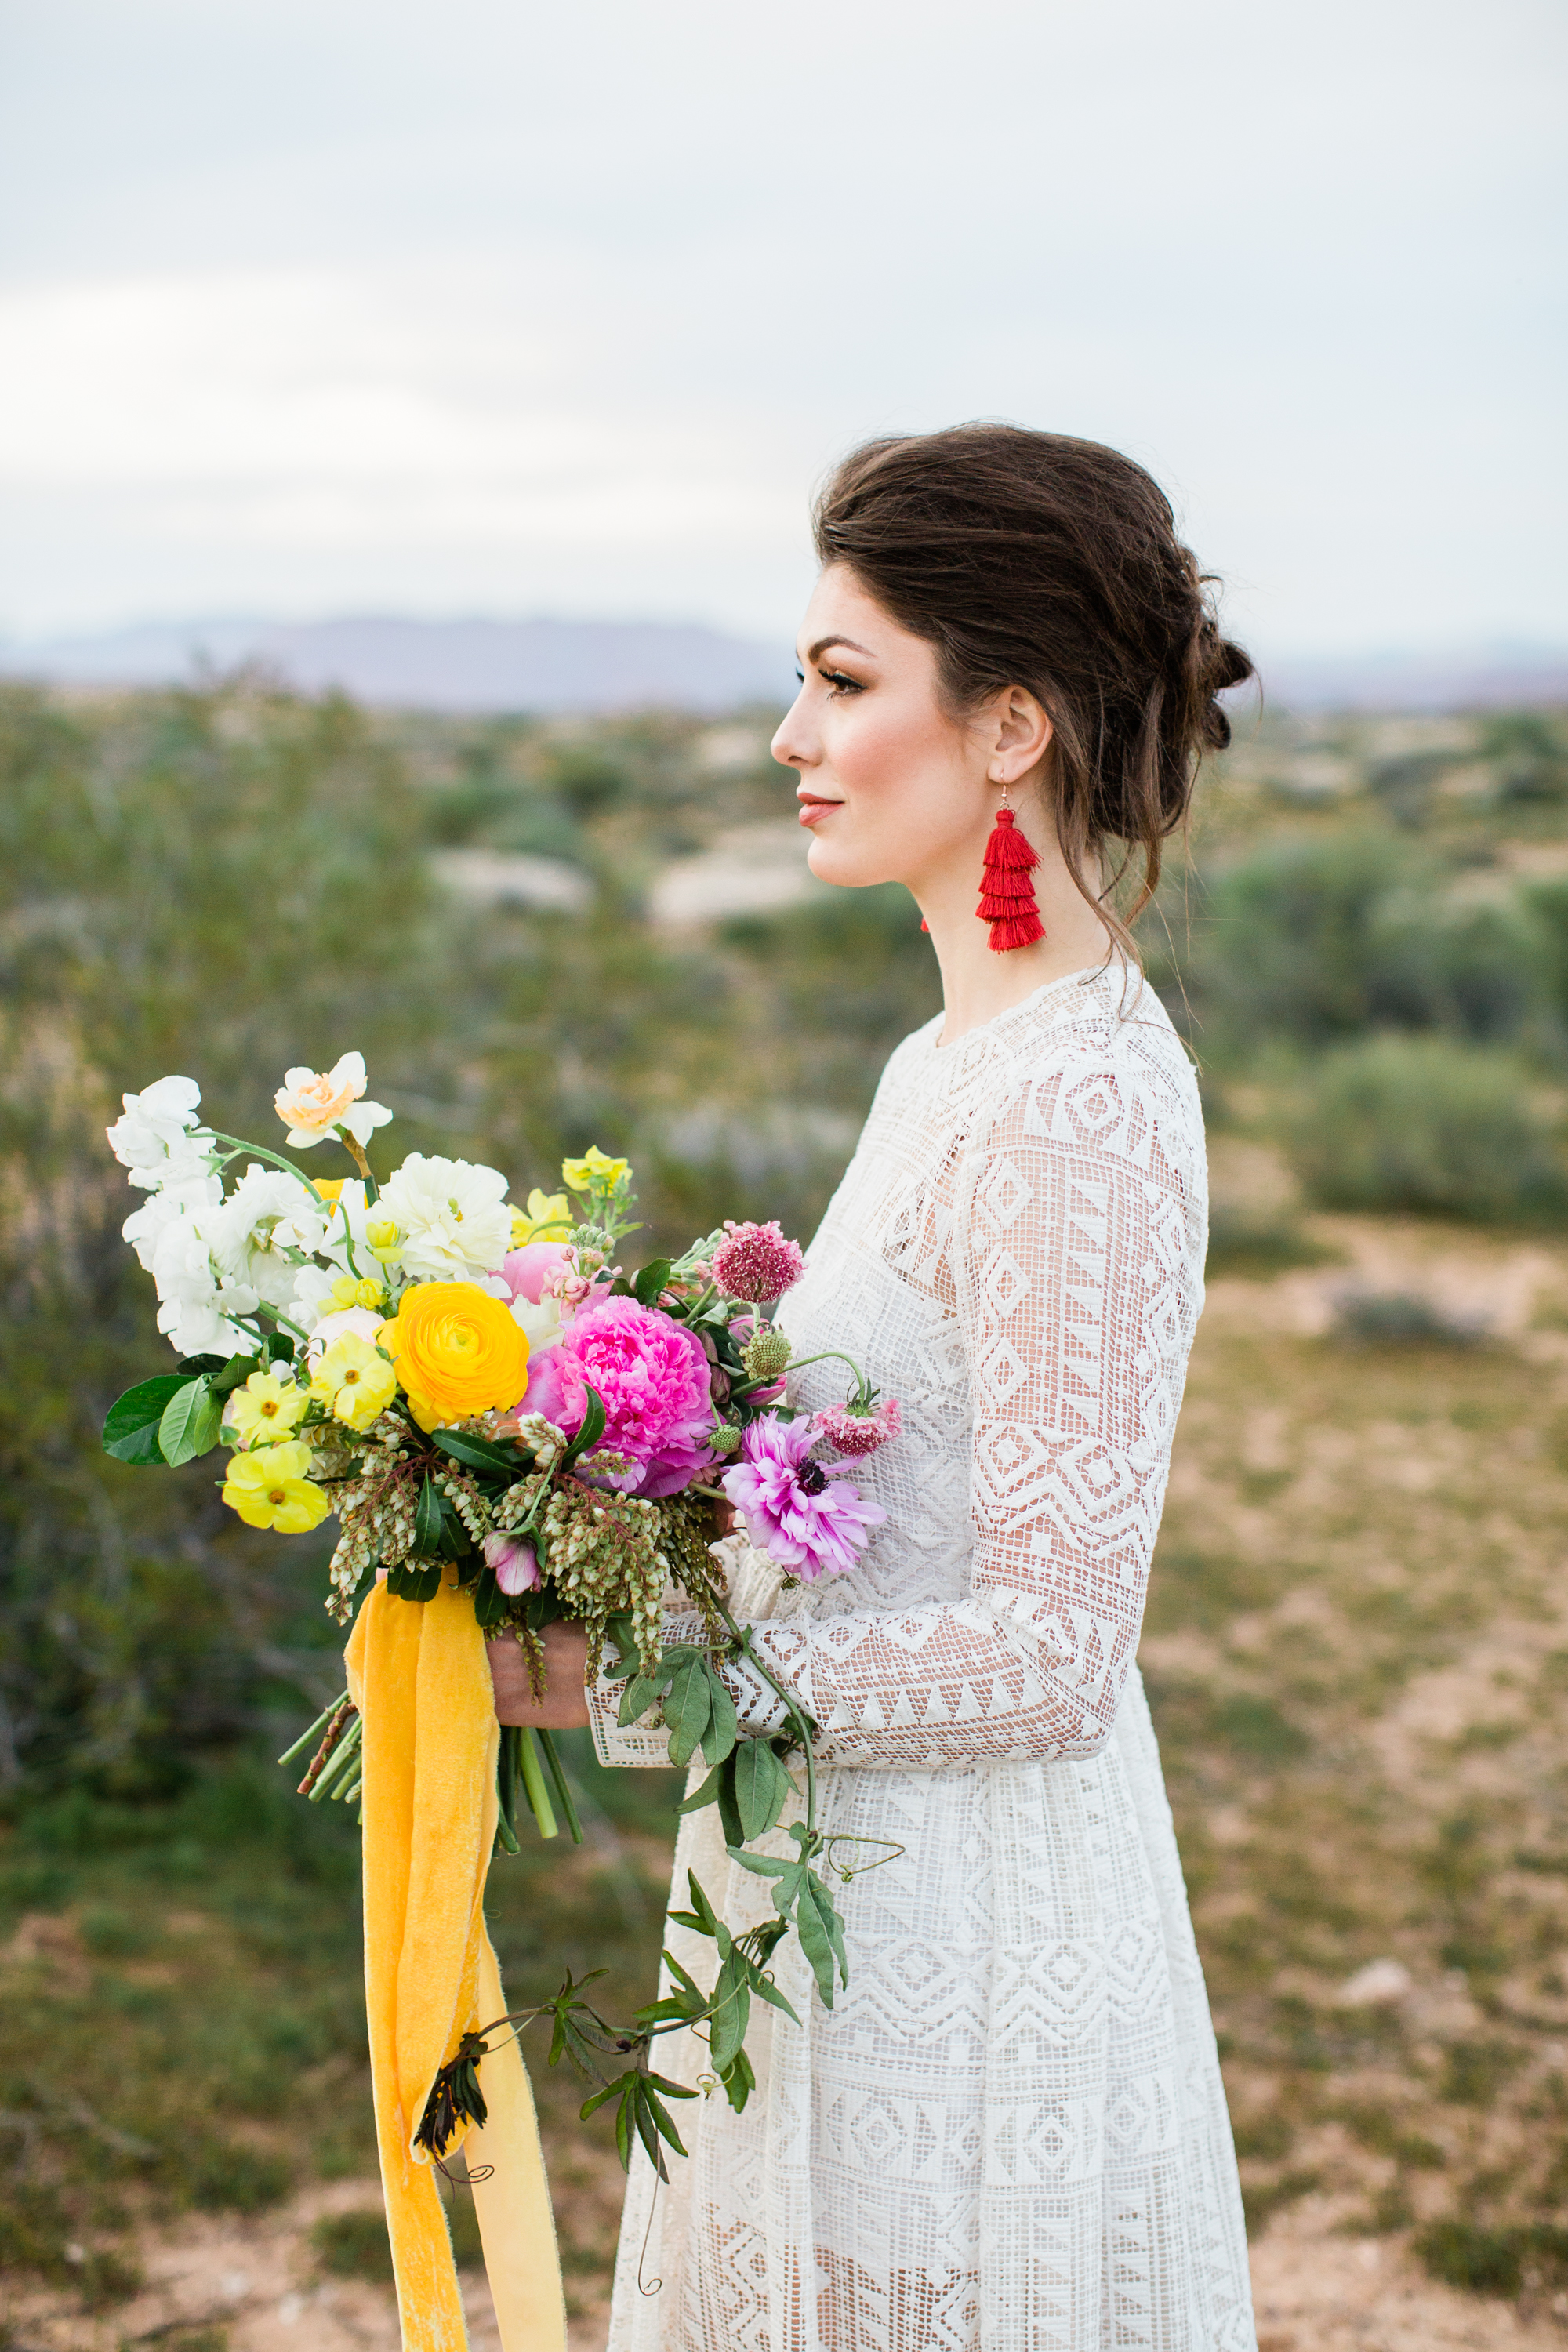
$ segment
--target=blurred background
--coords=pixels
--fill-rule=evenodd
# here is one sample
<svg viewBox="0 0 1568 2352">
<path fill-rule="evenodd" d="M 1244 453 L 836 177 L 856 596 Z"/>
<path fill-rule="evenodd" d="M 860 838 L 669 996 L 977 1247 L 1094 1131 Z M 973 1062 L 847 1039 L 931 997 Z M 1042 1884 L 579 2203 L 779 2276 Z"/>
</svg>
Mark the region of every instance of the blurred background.
<svg viewBox="0 0 1568 2352">
<path fill-rule="evenodd" d="M 316 1544 L 249 1536 L 195 1465 L 153 1478 L 104 1459 L 97 1432 L 119 1390 L 166 1363 L 149 1284 L 118 1235 L 133 1197 L 101 1139 L 122 1090 L 189 1072 L 216 1125 L 268 1142 L 280 1072 L 357 1047 L 397 1122 L 377 1145 L 486 1160 L 521 1194 L 592 1141 L 634 1157 L 651 1243 L 681 1243 L 724 1213 L 775 1215 L 805 1237 L 839 1175 L 888 1051 L 938 1007 L 934 967 L 906 896 L 816 886 L 767 740 L 788 693 L 813 481 L 858 437 L 988 414 L 1117 443 L 1157 473 L 1263 668 L 1142 930 L 1148 968 L 1198 1061 L 1214 1152 L 1210 1277 L 1142 1644 L 1238 2128 L 1266 2347 L 1559 2344 L 1568 2319 L 1568 597 L 1562 563 L 1563 18 L 1545 5 L 1101 6 L 842 0 L 837 8 L 381 6 L 58 3 L 0 21 L 0 2344 L 14 2352 L 248 2352 L 393 2343 L 357 1973 L 356 1841 L 268 1762 L 340 1685 Z M 642 1998 L 656 1964 L 675 1778 L 602 1774 L 578 1748 L 586 1845 L 497 1864 L 490 1907 L 513 1990 L 605 1961 L 612 2006 Z M 607 2134 L 536 2056 L 578 2352 L 601 2345 L 620 2178 Z"/>
</svg>

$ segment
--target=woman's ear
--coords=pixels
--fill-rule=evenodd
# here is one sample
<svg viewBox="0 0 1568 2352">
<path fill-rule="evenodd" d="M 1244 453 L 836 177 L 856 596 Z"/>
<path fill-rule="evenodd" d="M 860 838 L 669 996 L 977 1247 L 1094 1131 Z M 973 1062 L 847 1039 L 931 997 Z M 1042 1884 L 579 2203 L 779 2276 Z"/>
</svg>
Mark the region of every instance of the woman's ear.
<svg viewBox="0 0 1568 2352">
<path fill-rule="evenodd" d="M 1039 764 L 1051 742 L 1054 731 L 1050 719 L 1038 698 L 1023 688 L 1012 687 L 998 696 L 993 705 L 994 731 L 989 769 L 992 782 L 1016 784 Z"/>
</svg>

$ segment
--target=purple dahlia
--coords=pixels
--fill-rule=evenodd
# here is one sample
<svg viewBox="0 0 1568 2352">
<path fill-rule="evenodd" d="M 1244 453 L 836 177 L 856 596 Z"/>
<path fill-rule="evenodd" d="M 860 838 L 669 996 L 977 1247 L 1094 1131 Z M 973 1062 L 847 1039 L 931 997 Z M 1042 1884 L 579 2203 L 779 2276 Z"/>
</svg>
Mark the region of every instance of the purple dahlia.
<svg viewBox="0 0 1568 2352">
<path fill-rule="evenodd" d="M 815 1431 L 809 1419 L 786 1423 L 769 1415 L 750 1423 L 743 1433 L 741 1462 L 721 1474 L 719 1484 L 743 1517 L 751 1542 L 794 1573 L 807 1579 L 850 1569 L 874 1527 L 885 1522 L 887 1514 L 853 1487 L 835 1484 L 847 1475 L 847 1465 L 828 1469 L 811 1456 Z"/>
</svg>

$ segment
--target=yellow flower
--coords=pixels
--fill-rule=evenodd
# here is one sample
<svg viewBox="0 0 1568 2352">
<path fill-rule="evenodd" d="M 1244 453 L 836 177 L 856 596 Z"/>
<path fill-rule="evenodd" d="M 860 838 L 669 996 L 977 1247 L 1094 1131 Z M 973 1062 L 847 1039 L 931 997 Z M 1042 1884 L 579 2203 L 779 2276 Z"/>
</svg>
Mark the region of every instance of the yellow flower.
<svg viewBox="0 0 1568 2352">
<path fill-rule="evenodd" d="M 511 1246 L 520 1249 L 536 1241 L 569 1238 L 574 1227 L 567 1193 L 546 1194 L 535 1186 L 529 1194 L 526 1212 L 513 1207 L 511 1211 Z"/>
<path fill-rule="evenodd" d="M 426 1430 L 474 1415 L 489 1407 L 510 1408 L 520 1401 L 527 1384 L 529 1343 L 506 1306 L 473 1284 L 433 1282 L 413 1286 L 403 1294 L 396 1319 L 382 1326 L 381 1343 L 393 1357 L 416 1420 Z"/>
<path fill-rule="evenodd" d="M 317 1178 L 312 1180 L 316 1192 L 328 1202 L 336 1203 L 341 1196 L 346 1179 L 330 1180 Z"/>
<path fill-rule="evenodd" d="M 383 1306 L 385 1295 L 383 1285 L 368 1277 L 358 1277 L 346 1274 L 336 1278 L 332 1284 L 331 1295 L 336 1307 L 344 1309 L 353 1307 L 376 1308 Z"/>
<path fill-rule="evenodd" d="M 400 1228 L 395 1220 L 384 1217 L 368 1220 L 365 1230 L 368 1243 L 373 1254 L 384 1263 L 395 1261 L 402 1254 Z"/>
<path fill-rule="evenodd" d="M 319 1525 L 331 1509 L 328 1496 L 304 1475 L 311 1461 L 310 1447 L 296 1441 L 239 1454 L 232 1459 L 221 1499 L 248 1525 L 289 1533 L 306 1532 Z"/>
<path fill-rule="evenodd" d="M 630 1162 L 625 1159 L 614 1159 L 605 1154 L 596 1147 L 592 1147 L 581 1159 L 564 1160 L 561 1171 L 564 1182 L 575 1192 L 595 1191 L 608 1192 L 629 1173 Z"/>
<path fill-rule="evenodd" d="M 285 1383 L 270 1371 L 258 1370 L 226 1400 L 225 1418 L 246 1447 L 270 1446 L 291 1438 L 310 1402 L 308 1391 L 290 1382 Z"/>
<path fill-rule="evenodd" d="M 359 1432 L 368 1428 L 391 1402 L 396 1391 L 397 1374 L 391 1363 L 374 1342 L 350 1331 L 342 1335 L 326 1349 L 314 1369 L 310 1393 L 338 1420 Z"/>
</svg>

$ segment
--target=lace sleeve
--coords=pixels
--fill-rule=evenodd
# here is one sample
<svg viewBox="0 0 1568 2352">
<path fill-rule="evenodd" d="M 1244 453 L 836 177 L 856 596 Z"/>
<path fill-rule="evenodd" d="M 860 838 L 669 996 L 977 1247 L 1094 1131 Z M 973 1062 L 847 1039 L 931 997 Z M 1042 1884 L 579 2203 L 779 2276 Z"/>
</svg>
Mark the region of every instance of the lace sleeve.
<svg viewBox="0 0 1568 2352">
<path fill-rule="evenodd" d="M 1189 1073 L 1182 1095 L 1139 1068 L 1135 1050 L 1059 1061 L 1018 1090 L 963 1153 L 955 1181 L 950 1273 L 973 1402 L 971 1496 L 974 1538 L 971 1590 L 965 1600 L 893 1612 L 773 1621 L 755 1630 L 771 1661 L 823 1727 L 825 1760 L 864 1766 L 937 1766 L 991 1759 L 1045 1759 L 1091 1756 L 1108 1738 L 1138 1637 L 1189 1344 L 1200 1300 L 1204 1221 L 1200 1121 Z"/>
</svg>

